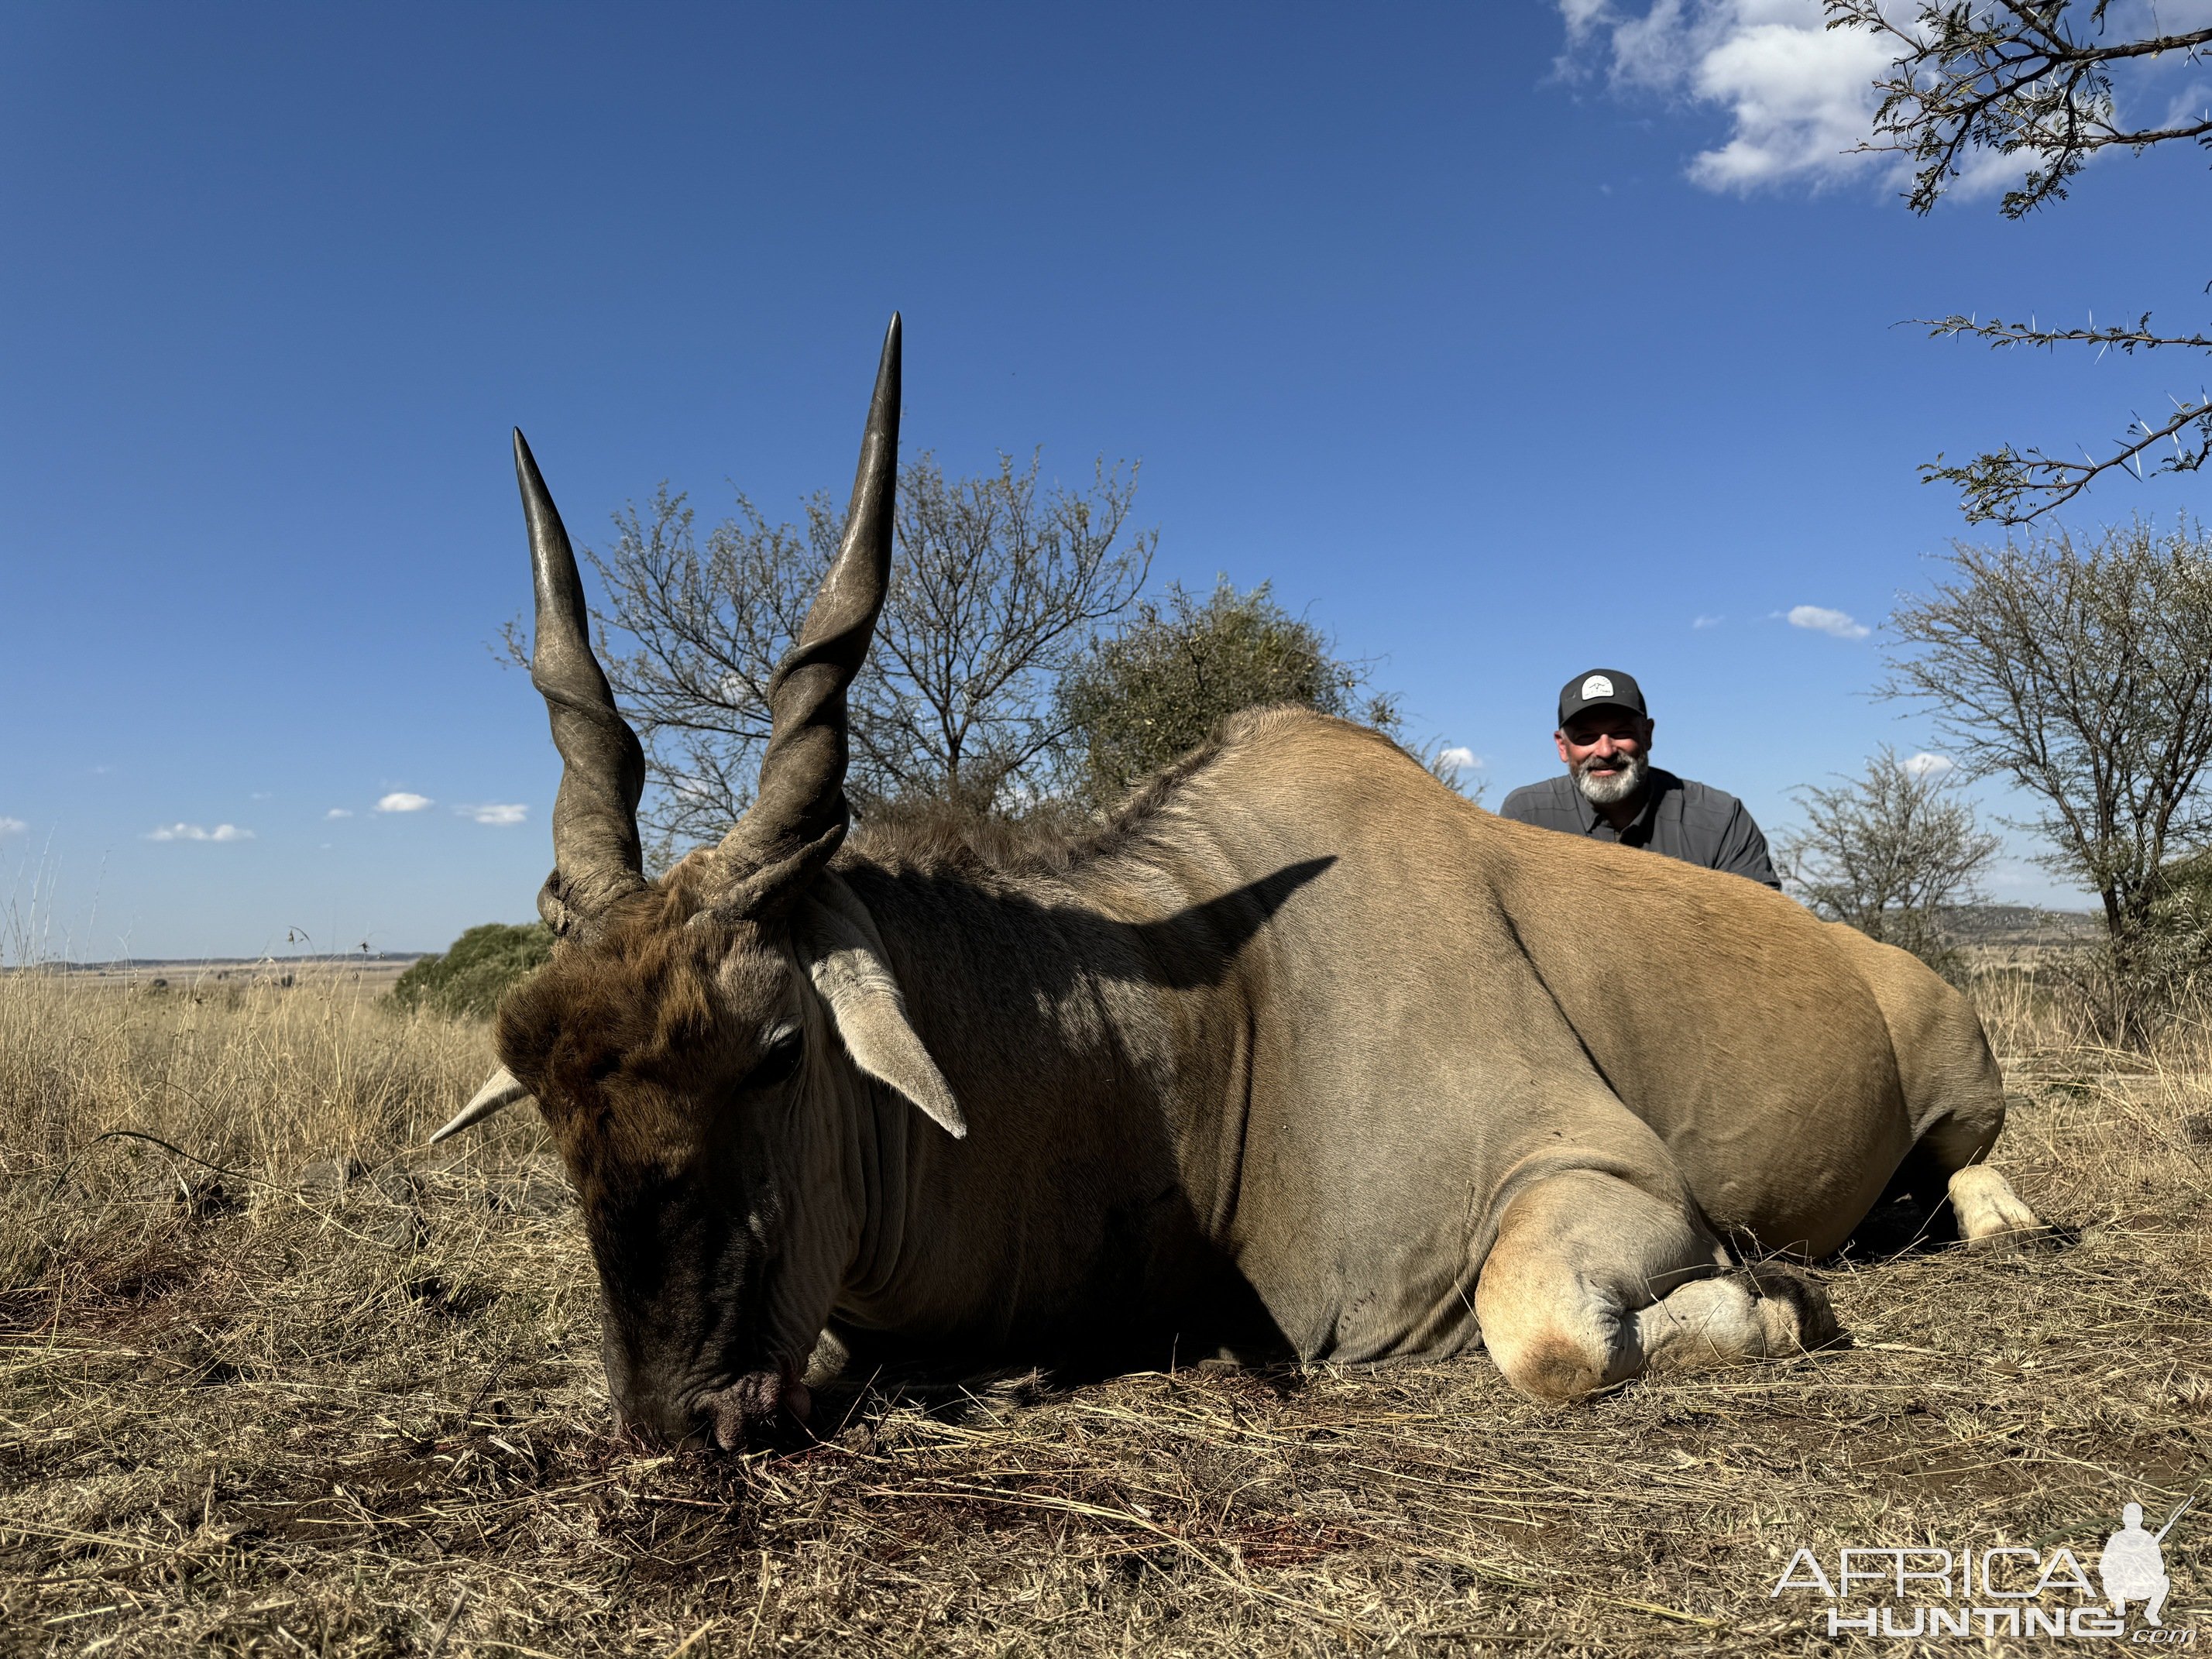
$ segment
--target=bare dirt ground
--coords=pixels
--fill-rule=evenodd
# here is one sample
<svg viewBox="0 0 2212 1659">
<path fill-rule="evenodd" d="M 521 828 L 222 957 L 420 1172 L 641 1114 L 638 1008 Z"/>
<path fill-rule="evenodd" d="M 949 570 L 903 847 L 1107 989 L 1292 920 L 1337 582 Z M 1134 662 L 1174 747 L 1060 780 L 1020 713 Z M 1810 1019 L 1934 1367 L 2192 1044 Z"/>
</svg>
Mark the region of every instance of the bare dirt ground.
<svg viewBox="0 0 2212 1659">
<path fill-rule="evenodd" d="M 567 1187 L 527 1114 L 456 1151 L 422 1144 L 490 1063 L 481 1028 L 395 1015 L 343 981 L 246 984 L 216 995 L 0 976 L 0 1653 L 402 1655 L 1804 1652 L 1874 1644 L 1828 1636 L 1817 1593 L 1769 1594 L 1796 1550 L 1904 1544 L 2077 1549 L 2088 1569 L 2128 1500 L 2160 1522 L 2212 1467 L 2211 1044 L 2186 1031 L 2154 1063 L 2071 1044 L 2013 975 L 1988 1013 L 2019 1100 L 1999 1159 L 2061 1235 L 2057 1248 L 2003 1255 L 1944 1249 L 1852 1256 L 1823 1269 L 1852 1345 L 1822 1355 L 1631 1388 L 1581 1408 L 1540 1407 L 1507 1390 L 1486 1358 L 1378 1370 L 1189 1369 L 1068 1388 L 1036 1377 L 922 1389 L 873 1379 L 822 1396 L 818 1442 L 730 1459 L 641 1449 L 614 1426 L 597 1363 L 596 1291 Z M 2193 1510 L 2166 1539 L 2169 1629 L 2212 1622 L 2212 1516 Z M 1887 1653 L 2115 1646 L 1999 1636 L 1879 1642 Z"/>
</svg>

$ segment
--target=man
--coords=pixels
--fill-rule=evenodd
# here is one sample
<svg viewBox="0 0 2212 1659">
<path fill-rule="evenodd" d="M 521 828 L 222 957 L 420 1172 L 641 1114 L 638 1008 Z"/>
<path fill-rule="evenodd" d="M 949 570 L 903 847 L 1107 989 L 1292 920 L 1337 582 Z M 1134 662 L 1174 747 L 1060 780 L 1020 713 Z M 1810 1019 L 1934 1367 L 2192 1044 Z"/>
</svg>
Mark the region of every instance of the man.
<svg viewBox="0 0 2212 1659">
<path fill-rule="evenodd" d="M 2172 1586 L 2164 1566 L 2160 1545 L 2179 1512 L 2155 1535 L 2142 1526 L 2142 1511 L 2139 1504 L 2130 1503 L 2124 1507 L 2122 1528 L 2109 1538 L 2100 1559 L 2100 1570 L 2106 1596 L 2116 1617 L 2124 1619 L 2126 1604 L 2130 1600 L 2144 1600 L 2143 1618 L 2153 1626 L 2161 1626 L 2160 1610 Z"/>
<path fill-rule="evenodd" d="M 1778 890 L 1765 837 L 1742 804 L 1732 796 L 1650 765 L 1649 752 L 1655 726 L 1634 678 L 1616 670 L 1600 669 L 1576 677 L 1561 691 L 1555 740 L 1568 775 L 1515 790 L 1503 803 L 1500 815 L 1523 823 L 1655 851 L 1695 865 L 1739 874 Z"/>
</svg>

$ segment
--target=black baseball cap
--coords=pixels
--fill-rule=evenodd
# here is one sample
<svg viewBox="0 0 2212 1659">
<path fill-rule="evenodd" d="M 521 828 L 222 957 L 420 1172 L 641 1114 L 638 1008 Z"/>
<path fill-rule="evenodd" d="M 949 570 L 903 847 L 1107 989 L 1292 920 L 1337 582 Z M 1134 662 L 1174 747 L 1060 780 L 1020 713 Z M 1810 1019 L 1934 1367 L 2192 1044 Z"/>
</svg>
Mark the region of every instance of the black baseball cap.
<svg viewBox="0 0 2212 1659">
<path fill-rule="evenodd" d="M 1619 670 L 1599 668 L 1576 676 L 1561 690 L 1559 703 L 1559 725 L 1563 727 L 1574 715 L 1588 708 L 1599 706 L 1616 706 L 1628 708 L 1640 716 L 1648 714 L 1641 690 L 1634 678 Z"/>
</svg>

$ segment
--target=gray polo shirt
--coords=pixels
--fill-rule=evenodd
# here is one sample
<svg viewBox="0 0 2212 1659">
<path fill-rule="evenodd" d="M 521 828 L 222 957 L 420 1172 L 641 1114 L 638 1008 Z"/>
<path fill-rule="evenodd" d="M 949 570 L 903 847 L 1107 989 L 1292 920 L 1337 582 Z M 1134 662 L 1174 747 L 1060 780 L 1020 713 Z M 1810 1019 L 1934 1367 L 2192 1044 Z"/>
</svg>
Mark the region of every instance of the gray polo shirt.
<svg viewBox="0 0 2212 1659">
<path fill-rule="evenodd" d="M 1571 834 L 1650 849 L 1692 864 L 1741 875 L 1778 890 L 1764 836 L 1740 799 L 1656 767 L 1650 770 L 1642 808 L 1626 830 L 1616 831 L 1565 774 L 1511 792 L 1498 810 L 1504 817 Z"/>
</svg>

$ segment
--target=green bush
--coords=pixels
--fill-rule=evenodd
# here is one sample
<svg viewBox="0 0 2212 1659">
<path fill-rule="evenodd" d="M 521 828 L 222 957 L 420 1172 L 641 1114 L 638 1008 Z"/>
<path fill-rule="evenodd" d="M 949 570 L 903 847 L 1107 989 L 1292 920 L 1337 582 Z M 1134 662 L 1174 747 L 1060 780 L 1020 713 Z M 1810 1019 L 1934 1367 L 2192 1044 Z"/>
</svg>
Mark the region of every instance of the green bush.
<svg viewBox="0 0 2212 1659">
<path fill-rule="evenodd" d="M 2201 1018 L 2207 991 L 2212 988 L 2212 851 L 2198 851 L 2161 864 L 2139 892 L 2133 919 L 2089 951 L 2076 953 L 2059 966 L 2057 982 L 2075 1000 L 2099 1039 L 2119 1047 L 2144 1048 L 2161 1027 L 2182 1015 Z"/>
<path fill-rule="evenodd" d="M 1177 584 L 1170 584 L 1165 604 L 1143 600 L 1120 634 L 1100 641 L 1059 682 L 1059 714 L 1069 735 L 1072 793 L 1095 810 L 1109 806 L 1133 784 L 1205 741 L 1223 717 L 1255 705 L 1300 702 L 1329 714 L 1358 719 L 1395 737 L 1400 721 L 1391 698 L 1367 694 L 1365 665 L 1337 659 L 1322 630 L 1274 603 L 1267 583 L 1242 593 L 1224 577 L 1203 602 Z"/>
<path fill-rule="evenodd" d="M 504 993 L 549 960 L 552 941 L 551 931 L 541 923 L 518 925 L 491 923 L 468 928 L 444 954 L 427 957 L 411 965 L 399 978 L 390 994 L 393 1003 L 404 1009 L 425 1008 L 458 1017 L 489 1018 Z"/>
</svg>

